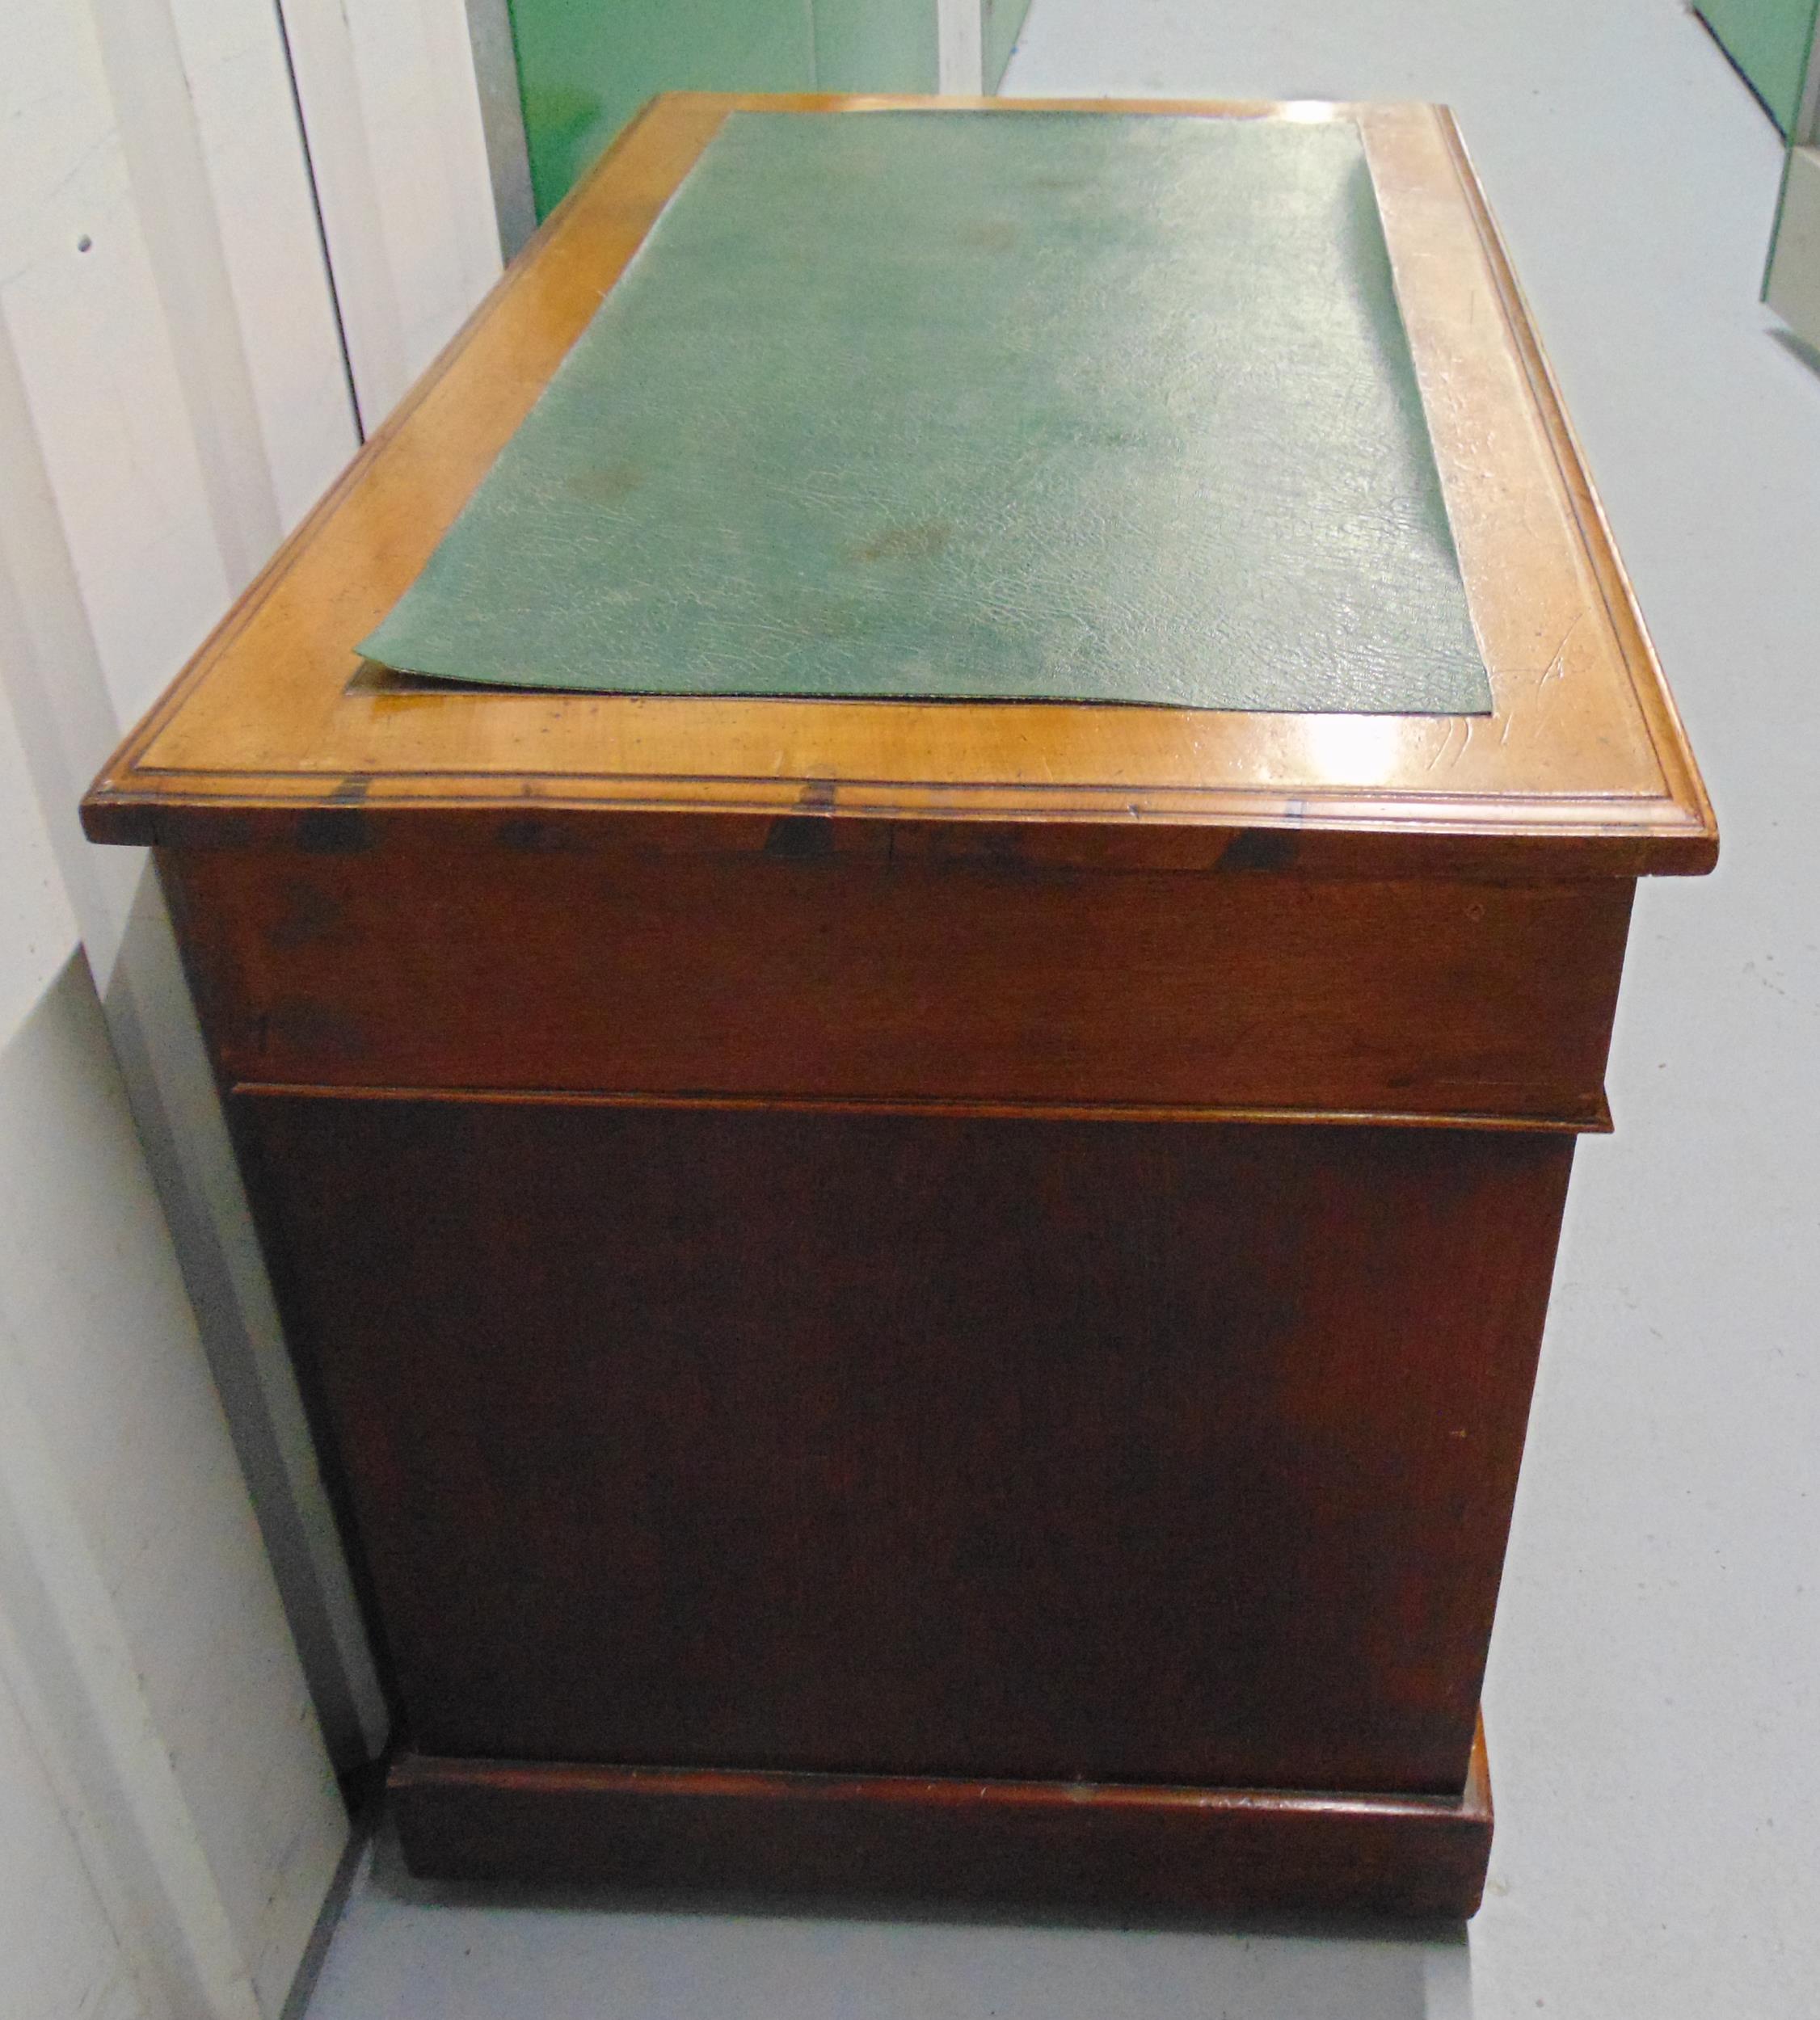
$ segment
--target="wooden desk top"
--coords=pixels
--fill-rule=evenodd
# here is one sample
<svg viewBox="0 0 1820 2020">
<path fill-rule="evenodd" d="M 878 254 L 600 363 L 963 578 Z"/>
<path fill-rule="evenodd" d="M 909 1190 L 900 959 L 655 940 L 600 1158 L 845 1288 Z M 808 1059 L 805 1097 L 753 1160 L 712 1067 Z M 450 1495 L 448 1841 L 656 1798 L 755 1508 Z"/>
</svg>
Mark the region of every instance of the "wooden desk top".
<svg viewBox="0 0 1820 2020">
<path fill-rule="evenodd" d="M 1489 718 L 1236 713 L 1112 706 L 662 698 L 440 689 L 381 675 L 353 650 L 415 577 L 728 111 L 739 108 L 853 112 L 930 103 L 895 99 L 674 95 L 648 107 L 570 198 L 104 769 L 82 809 L 92 839 L 136 844 L 282 838 L 307 818 L 370 821 L 416 809 L 525 817 L 723 814 L 728 835 L 792 812 L 1043 831 L 1084 860 L 1186 866 L 1215 860 L 1242 831 L 1294 831 L 1296 859 L 1336 866 L 1453 865 L 1523 877 L 1705 871 L 1717 856 L 1713 814 L 1511 274 L 1449 114 L 1437 107 L 1048 100 L 1073 107 L 1232 118 L 1356 119 L 1364 135 L 1470 604 L 1494 691 Z M 1017 117 L 1018 101 L 948 101 Z"/>
</svg>

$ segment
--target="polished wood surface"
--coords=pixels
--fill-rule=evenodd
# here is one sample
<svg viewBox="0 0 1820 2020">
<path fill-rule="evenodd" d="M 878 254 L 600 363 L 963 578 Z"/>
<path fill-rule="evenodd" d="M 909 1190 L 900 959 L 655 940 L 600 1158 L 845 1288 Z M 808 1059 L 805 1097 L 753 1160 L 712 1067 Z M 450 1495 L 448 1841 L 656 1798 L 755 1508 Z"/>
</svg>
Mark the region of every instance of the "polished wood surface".
<svg viewBox="0 0 1820 2020">
<path fill-rule="evenodd" d="M 436 1754 L 1456 1794 L 1464 1777 L 1573 1143 L 1556 1134 L 862 1117 L 263 1096 L 239 1102 L 297 1306 L 295 1335 L 333 1415 L 415 1744 Z"/>
<path fill-rule="evenodd" d="M 693 850 L 570 846 L 546 834 L 449 832 L 431 817 L 353 852 L 196 849 L 171 853 L 166 878 L 223 1067 L 234 1082 L 765 1098 L 1321 1113 L 1603 1126 L 1603 1075 L 1633 887 L 1620 878 L 1535 885 L 1418 877 L 1306 877 L 1227 856 L 1211 871 L 1097 873 L 1014 859 L 818 847 L 839 823 L 780 820 L 755 848 L 732 849 L 712 822 Z"/>
<path fill-rule="evenodd" d="M 1291 1791 L 640 1770 L 454 1760 L 407 1753 L 393 1766 L 388 1786 L 406 1859 L 414 1871 L 467 1880 L 515 1879 L 697 1894 L 704 1889 L 809 1896 L 820 1901 L 967 1903 L 1169 1917 L 1258 1913 L 1295 1901 L 1307 1910 L 1457 1919 L 1478 1908 L 1493 1823 L 1482 1734 L 1463 1792 L 1452 1798 L 1330 1795 Z"/>
<path fill-rule="evenodd" d="M 1361 838 L 1405 861 L 1427 837 L 1462 837 L 1516 873 L 1562 874 L 1570 863 L 1628 873 L 1709 868 L 1717 848 L 1713 816 L 1510 272 L 1448 115 L 1426 106 L 1334 106 L 1363 130 L 1466 584 L 1495 691 L 1490 719 L 1247 714 L 1123 708 L 718 701 L 436 692 L 364 675 L 353 646 L 410 583 L 728 109 L 744 105 L 866 112 L 913 100 L 677 96 L 655 103 L 551 219 L 536 243 L 99 779 L 84 815 L 98 839 L 168 840 L 183 810 L 237 807 L 252 828 L 284 809 L 455 806 L 828 812 L 878 817 L 1062 822 L 1142 835 L 1117 845 L 1166 857 L 1182 827 L 1284 828 Z M 1144 101 L 1113 109 L 1222 117 L 1278 117 L 1279 107 Z M 1001 116 L 1018 116 L 1018 102 L 983 102 Z"/>
</svg>

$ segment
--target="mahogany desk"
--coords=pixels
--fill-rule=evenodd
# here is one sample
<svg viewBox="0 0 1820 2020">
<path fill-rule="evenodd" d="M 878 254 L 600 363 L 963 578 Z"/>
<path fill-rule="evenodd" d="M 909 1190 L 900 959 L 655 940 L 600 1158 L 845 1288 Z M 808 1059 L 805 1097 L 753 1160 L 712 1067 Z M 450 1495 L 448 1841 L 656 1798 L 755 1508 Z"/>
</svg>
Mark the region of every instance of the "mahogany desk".
<svg viewBox="0 0 1820 2020">
<path fill-rule="evenodd" d="M 420 1872 L 1224 1908 L 1325 1906 L 1463 1914 L 1477 1904 L 1492 1822 L 1477 1707 L 1575 1134 L 1609 1126 L 1601 1082 L 1636 878 L 1712 866 L 1714 819 L 1502 253 L 1444 111 L 1359 107 L 1494 708 L 1485 718 L 1206 713 L 1153 709 L 653 699 L 436 690 L 376 674 L 352 650 L 411 581 L 731 105 L 875 105 L 685 96 L 662 101 L 619 141 L 105 771 L 84 806 L 92 837 L 155 848 L 393 1686 L 404 1741 L 391 1782 L 408 1858 Z M 1248 119 L 1270 107 L 1131 106 Z"/>
</svg>

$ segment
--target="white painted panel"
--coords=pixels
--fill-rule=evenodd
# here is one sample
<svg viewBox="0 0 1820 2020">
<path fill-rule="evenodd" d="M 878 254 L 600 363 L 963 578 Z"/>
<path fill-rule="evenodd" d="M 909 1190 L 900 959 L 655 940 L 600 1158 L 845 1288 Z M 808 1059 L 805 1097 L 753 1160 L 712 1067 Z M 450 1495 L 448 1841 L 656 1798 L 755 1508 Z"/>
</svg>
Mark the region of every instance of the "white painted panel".
<svg viewBox="0 0 1820 2020">
<path fill-rule="evenodd" d="M 937 90 L 944 95 L 977 96 L 983 91 L 984 63 L 982 0 L 936 0 L 937 17 Z"/>
<path fill-rule="evenodd" d="M 362 431 L 372 433 L 408 386 L 402 310 L 383 227 L 381 198 L 354 53 L 342 0 L 278 0 L 289 45 Z"/>
<path fill-rule="evenodd" d="M 381 197 L 381 221 L 388 258 L 398 288 L 407 376 L 414 377 L 461 319 L 470 297 L 463 265 L 461 238 L 452 226 L 436 78 L 419 9 L 408 4 L 352 8 L 348 17 Z"/>
<path fill-rule="evenodd" d="M 0 690 L 0 1046 L 6 1043 L 77 945 L 77 925 L 35 797 L 16 724 L 4 692 Z"/>
<path fill-rule="evenodd" d="M 0 511 L 0 683 L 6 686 L 45 834 L 55 854 L 92 968 L 104 988 L 112 974 L 138 869 L 130 855 L 91 849 L 81 838 L 78 810 L 81 790 L 119 737 L 120 718 L 107 682 L 24 383 L 3 318 L 0 318 L 0 472 L 4 472 L 5 509 Z"/>
<path fill-rule="evenodd" d="M 498 229 L 464 0 L 280 0 L 364 429 L 370 434 L 470 312 L 501 268 Z"/>
<path fill-rule="evenodd" d="M 168 927 L 142 857 L 86 848 L 74 826 L 78 793 L 123 727 L 153 699 L 354 445 L 352 408 L 276 16 L 264 0 L 11 0 L 0 69 L 0 1678 L 37 1765 L 0 1757 L 0 1773 L 26 1788 L 6 1820 L 35 1844 L 49 1905 L 0 1966 L 0 2013 L 65 2020 L 99 2010 L 165 2020 L 274 2020 L 315 1920 L 348 1828 L 297 1648 L 306 1647 L 346 1759 L 361 1757 L 383 1733 L 383 1711 Z M 95 1899 L 56 1894 L 72 1841 Z M 92 1922 L 95 1901 L 127 1961 L 133 2001 Z M 71 938 L 78 932 L 103 982 L 105 1012 Z M 52 1833 L 34 1774 L 51 1789 L 64 1838 Z"/>
<path fill-rule="evenodd" d="M 11 1690 L 0 1676 L 0 1871 L 7 1876 L 0 1890 L 0 2014 L 23 2016 L 82 2015 L 85 2020 L 148 2020 L 126 1961 Z"/>
<path fill-rule="evenodd" d="M 419 320 L 413 288 L 405 287 L 407 330 L 422 350 L 407 348 L 415 375 L 431 361 L 500 275 L 503 261 L 485 120 L 466 0 L 415 0 L 429 88 L 422 113 L 435 141 L 439 187 L 428 215 L 448 233 L 454 246 L 456 297 L 445 307 L 426 301 Z M 359 21 L 384 11 L 368 1 L 353 17 Z"/>
<path fill-rule="evenodd" d="M 7 1883 L 22 1856 L 36 1873 L 29 1921 L 0 1931 L 0 2011 L 44 2020 L 271 2020 L 282 2005 L 347 1832 L 300 1651 L 349 1765 L 383 1740 L 385 1714 L 164 910 L 142 858 L 81 842 L 75 802 L 121 728 L 147 706 L 356 446 L 349 364 L 369 419 L 377 419 L 465 318 L 498 271 L 499 253 L 462 0 L 288 0 L 307 44 L 297 90 L 325 144 L 320 195 L 337 273 L 331 288 L 280 19 L 268 0 L 11 0 L 0 86 L 0 1677 Z M 351 361 L 342 352 L 335 290 L 348 302 Z"/>
<path fill-rule="evenodd" d="M 250 579 L 279 537 L 276 508 L 204 158 L 204 141 L 168 0 L 87 0 L 141 236 L 145 242 L 175 370 L 196 453 L 215 541 L 230 586 L 237 589 Z"/>
<path fill-rule="evenodd" d="M 150 1155 L 179 1255 L 289 1611 L 339 1761 L 351 1767 L 382 1743 L 386 1720 L 351 1587 L 167 920 L 139 852 L 89 847 L 75 824 L 80 790 L 119 733 L 19 380 L 0 326 L 0 461 L 7 466 L 10 511 L 0 516 L 0 675 L 10 683 L 37 799 L 102 991 L 115 1048 L 126 1063 L 135 1113 Z"/>
<path fill-rule="evenodd" d="M 124 1871 L 124 1896 L 152 1905 L 165 1925 L 153 1949 L 179 2014 L 204 1998 L 209 2014 L 276 2014 L 288 1989 L 347 1835 L 347 1822 L 118 1077 L 86 966 L 75 957 L 0 1056 L 0 1600 L 88 1812 L 107 1824 L 97 1843 Z"/>
<path fill-rule="evenodd" d="M 208 496 L 95 36 L 86 10 L 63 0 L 9 0 L 7 62 L 0 82 L 0 314 L 11 335 L 116 711 L 129 720 L 146 706 L 218 615 L 230 589 Z"/>
<path fill-rule="evenodd" d="M 292 528 L 338 474 L 358 444 L 352 398 L 289 69 L 269 0 L 171 0 L 171 15 L 204 149 L 203 162 L 280 523 Z"/>
</svg>

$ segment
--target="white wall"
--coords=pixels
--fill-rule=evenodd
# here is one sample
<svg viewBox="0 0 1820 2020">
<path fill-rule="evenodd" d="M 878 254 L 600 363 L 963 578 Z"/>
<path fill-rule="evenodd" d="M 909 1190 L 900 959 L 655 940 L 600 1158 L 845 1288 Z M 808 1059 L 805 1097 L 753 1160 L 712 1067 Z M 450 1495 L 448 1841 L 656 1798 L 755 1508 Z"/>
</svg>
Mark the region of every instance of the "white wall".
<svg viewBox="0 0 1820 2020">
<path fill-rule="evenodd" d="M 126 1102 L 11 708 L 0 696 L 0 2013 L 52 2020 L 77 2015 L 245 2020 L 278 2011 L 346 1838 L 347 1821 Z"/>
<path fill-rule="evenodd" d="M 251 2019 L 280 2010 L 347 1837 L 348 1822 L 121 1087 L 84 957 L 74 950 L 0 1054 L 0 1778 L 24 1791 L 28 1813 L 53 1804 L 62 1826 L 7 1866 L 7 1895 L 25 1874 L 45 1892 L 42 1913 L 0 1943 L 0 2012 L 51 2020 L 86 2012 L 99 1986 L 131 1985 L 146 2014 Z"/>
<path fill-rule="evenodd" d="M 385 372 L 350 370 L 280 16 L 268 0 L 8 0 L 0 74 L 0 2014 L 251 2020 L 281 2007 L 348 1833 L 331 1766 L 367 1758 L 385 1738 L 384 1709 L 161 899 L 142 856 L 83 842 L 76 806 L 91 774 L 358 446 L 356 402 L 375 421 L 470 310 L 499 265 L 461 0 L 355 0 L 315 10 L 314 53 L 342 61 L 357 95 L 314 136 L 320 179 L 343 190 L 335 234 L 367 251 L 335 278 L 369 331 L 382 327 Z M 346 197 L 351 146 L 367 162 L 366 208 Z"/>
<path fill-rule="evenodd" d="M 205 180 L 198 113 L 213 92 L 244 141 L 275 108 L 289 118 L 289 82 L 251 33 L 185 74 L 168 14 L 112 0 L 96 8 L 15 0 L 0 83 L 0 1786 L 5 1788 L 0 2013 L 248 2017 L 279 2010 L 346 1837 L 348 1821 L 112 1055 L 89 963 L 128 987 L 123 943 L 145 870 L 129 857 L 103 863 L 75 832 L 74 793 L 128 712 L 149 698 L 352 441 L 343 373 L 297 143 L 268 172 L 269 250 L 287 269 L 289 300 L 241 318 Z M 241 330 L 272 335 L 255 379 Z M 136 95 L 124 119 L 113 95 L 125 78 Z"/>
<path fill-rule="evenodd" d="M 213 40 L 186 65 L 176 16 L 157 0 L 15 0 L 0 110 L 0 665 L 44 828 L 120 1054 L 212 1363 L 233 1404 L 234 1435 L 338 1752 L 347 1756 L 377 1737 L 383 1716 L 351 1591 L 156 890 L 136 856 L 89 849 L 75 824 L 79 793 L 120 732 L 166 684 L 292 520 L 341 465 L 356 440 L 341 352 L 277 29 L 258 0 L 218 0 Z M 264 232 L 215 201 L 216 181 L 229 182 L 205 118 L 219 106 L 227 161 L 263 133 Z M 272 256 L 264 268 L 230 254 L 256 238 Z"/>
</svg>

